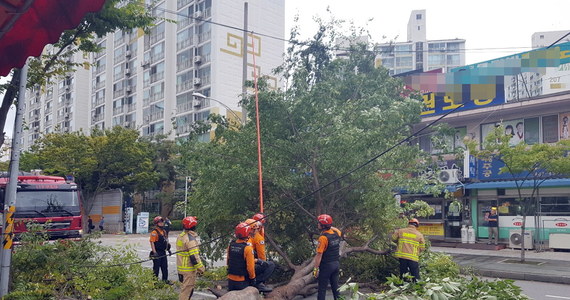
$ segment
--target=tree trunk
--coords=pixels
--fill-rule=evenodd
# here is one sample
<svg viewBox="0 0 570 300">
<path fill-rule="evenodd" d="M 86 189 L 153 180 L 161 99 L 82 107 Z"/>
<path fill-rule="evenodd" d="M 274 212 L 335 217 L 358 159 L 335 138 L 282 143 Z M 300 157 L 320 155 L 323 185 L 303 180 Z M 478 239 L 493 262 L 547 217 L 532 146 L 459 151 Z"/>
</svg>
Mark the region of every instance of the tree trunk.
<svg viewBox="0 0 570 300">
<path fill-rule="evenodd" d="M 4 145 L 6 133 L 4 131 L 8 112 L 16 97 L 19 89 L 21 69 L 14 69 L 13 75 L 11 80 L 6 90 L 5 91 L 1 106 L 0 107 L 0 123 L 0 146 Z"/>
</svg>

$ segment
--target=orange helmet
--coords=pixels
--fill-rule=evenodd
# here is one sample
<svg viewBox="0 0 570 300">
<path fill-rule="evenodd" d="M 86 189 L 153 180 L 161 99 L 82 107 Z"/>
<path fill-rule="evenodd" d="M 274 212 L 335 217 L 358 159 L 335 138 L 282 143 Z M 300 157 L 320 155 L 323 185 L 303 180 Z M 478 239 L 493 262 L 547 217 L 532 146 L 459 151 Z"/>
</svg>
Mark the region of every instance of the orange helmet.
<svg viewBox="0 0 570 300">
<path fill-rule="evenodd" d="M 190 229 L 197 225 L 198 222 L 196 217 L 192 216 L 188 216 L 182 220 L 182 224 L 185 230 L 186 229 Z"/>
<path fill-rule="evenodd" d="M 330 215 L 326 214 L 322 214 L 318 216 L 318 222 L 323 225 L 332 225 L 333 221 L 332 217 Z"/>
<path fill-rule="evenodd" d="M 257 221 L 259 221 L 263 224 L 267 223 L 266 222 L 266 217 L 265 215 L 261 213 L 256 213 L 258 214 L 255 214 L 252 218 Z"/>
<path fill-rule="evenodd" d="M 253 219 L 248 219 L 244 221 L 251 229 L 256 230 L 260 228 L 260 222 L 257 221 Z"/>
<path fill-rule="evenodd" d="M 413 218 L 409 220 L 408 224 L 412 224 L 416 226 L 417 227 L 419 226 L 420 222 L 417 220 L 419 219 Z"/>
<path fill-rule="evenodd" d="M 241 223 L 239 223 L 235 228 L 235 234 L 237 238 L 242 238 L 240 239 L 246 238 L 248 237 L 252 229 L 247 223 L 243 222 Z"/>
</svg>

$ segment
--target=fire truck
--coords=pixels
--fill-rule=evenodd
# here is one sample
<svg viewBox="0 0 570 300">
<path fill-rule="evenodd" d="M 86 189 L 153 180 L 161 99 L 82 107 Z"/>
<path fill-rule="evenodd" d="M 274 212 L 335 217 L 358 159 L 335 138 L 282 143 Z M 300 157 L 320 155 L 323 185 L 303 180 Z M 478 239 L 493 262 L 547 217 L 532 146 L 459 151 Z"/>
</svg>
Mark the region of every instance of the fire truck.
<svg viewBox="0 0 570 300">
<path fill-rule="evenodd" d="M 17 238 L 19 234 L 27 231 L 27 226 L 30 222 L 45 225 L 49 239 L 72 238 L 80 238 L 83 232 L 82 227 L 82 219 L 80 195 L 78 189 L 77 184 L 62 177 L 56 176 L 34 175 L 30 174 L 18 176 L 18 180 L 16 198 L 16 208 L 14 216 L 15 221 L 14 232 Z M 8 175 L 4 174 L 0 177 L 0 203 L 4 209 L 6 187 L 9 180 Z"/>
</svg>

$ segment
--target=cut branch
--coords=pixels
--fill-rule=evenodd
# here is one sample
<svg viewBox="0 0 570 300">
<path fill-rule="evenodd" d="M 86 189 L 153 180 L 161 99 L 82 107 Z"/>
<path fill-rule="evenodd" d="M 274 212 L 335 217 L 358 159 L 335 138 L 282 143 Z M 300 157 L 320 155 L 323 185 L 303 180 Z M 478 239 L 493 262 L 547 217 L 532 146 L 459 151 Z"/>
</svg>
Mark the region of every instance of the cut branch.
<svg viewBox="0 0 570 300">
<path fill-rule="evenodd" d="M 275 242 L 271 237 L 271 236 L 266 233 L 265 232 L 265 237 L 266 237 L 270 244 L 277 252 L 283 259 L 286 263 L 289 268 L 293 270 L 294 270 L 298 267 L 292 263 L 288 256 Z"/>
</svg>

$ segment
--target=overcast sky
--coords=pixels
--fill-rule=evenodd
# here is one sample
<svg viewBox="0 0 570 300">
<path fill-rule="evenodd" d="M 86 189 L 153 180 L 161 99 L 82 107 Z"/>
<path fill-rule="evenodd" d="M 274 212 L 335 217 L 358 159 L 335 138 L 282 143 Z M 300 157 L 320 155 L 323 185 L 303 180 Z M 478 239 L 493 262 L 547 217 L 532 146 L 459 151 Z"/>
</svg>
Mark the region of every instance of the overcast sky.
<svg viewBox="0 0 570 300">
<path fill-rule="evenodd" d="M 529 50 L 531 45 L 531 34 L 540 31 L 549 31 L 570 30 L 570 19 L 568 12 L 570 1 L 566 0 L 526 1 L 500 0 L 457 1 L 443 0 L 405 0 L 401 1 L 367 0 L 285 0 L 286 10 L 286 38 L 288 36 L 295 14 L 299 14 L 302 32 L 306 36 L 313 35 L 315 29 L 312 17 L 316 15 L 329 19 L 325 8 L 329 7 L 336 18 L 353 21 L 360 26 L 364 26 L 367 20 L 373 18 L 367 26 L 374 42 L 388 41 L 399 35 L 398 41 L 406 41 L 407 23 L 412 10 L 426 9 L 427 40 L 460 38 L 466 40 L 466 63 L 470 64 Z M 381 36 L 386 36 L 389 40 L 383 40 Z M 491 49 L 494 48 L 514 48 L 515 49 Z"/>
</svg>

